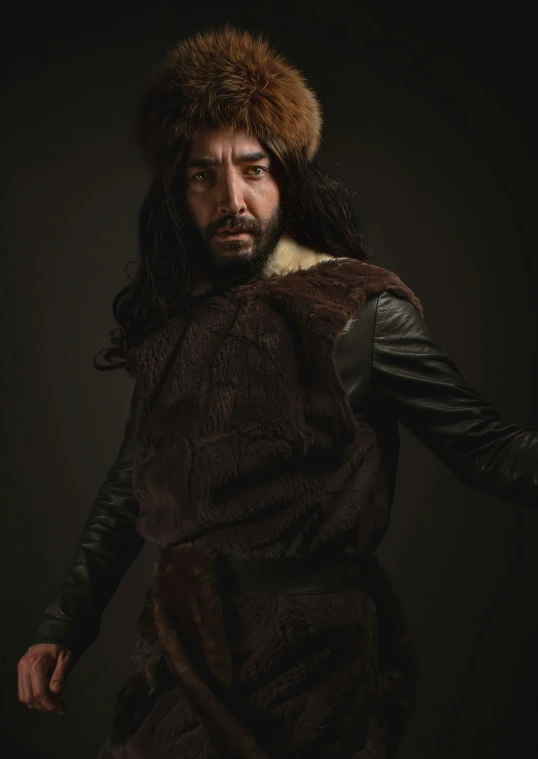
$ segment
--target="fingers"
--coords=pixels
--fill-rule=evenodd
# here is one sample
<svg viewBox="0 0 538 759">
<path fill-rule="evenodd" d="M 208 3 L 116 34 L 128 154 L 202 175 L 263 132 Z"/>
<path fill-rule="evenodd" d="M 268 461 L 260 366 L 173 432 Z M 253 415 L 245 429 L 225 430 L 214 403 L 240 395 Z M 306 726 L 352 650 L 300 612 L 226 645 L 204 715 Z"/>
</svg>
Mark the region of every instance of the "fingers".
<svg viewBox="0 0 538 759">
<path fill-rule="evenodd" d="M 21 702 L 25 704 L 30 708 L 34 708 L 41 711 L 45 711 L 44 707 L 36 701 L 34 694 L 34 690 L 32 682 L 31 675 L 29 668 L 23 664 L 19 663 L 19 673 L 18 682 L 19 698 Z"/>
<path fill-rule="evenodd" d="M 29 705 L 29 708 L 37 710 L 43 712 L 48 712 L 50 711 L 37 702 L 33 702 L 35 703 L 33 705 Z"/>
<path fill-rule="evenodd" d="M 64 702 L 60 697 L 60 693 L 61 693 L 65 684 L 65 679 L 73 667 L 72 660 L 72 655 L 67 651 L 61 651 L 56 662 L 56 666 L 50 680 L 49 686 L 53 699 L 60 705 L 61 709 L 60 714 L 66 711 Z"/>
<path fill-rule="evenodd" d="M 49 688 L 49 675 L 53 662 L 49 656 L 45 656 L 37 662 L 33 668 L 30 668 L 30 675 L 33 694 L 33 701 L 30 705 L 36 708 L 44 707 L 43 711 L 53 711 L 59 713 L 63 711 L 62 704 L 52 698 Z"/>
<path fill-rule="evenodd" d="M 48 712 L 52 711 L 59 714 L 65 713 L 65 705 L 60 695 L 65 683 L 67 675 L 73 667 L 73 654 L 68 650 L 55 644 L 37 644 L 30 647 L 18 663 L 18 688 L 19 700 L 30 708 Z"/>
<path fill-rule="evenodd" d="M 55 668 L 52 674 L 49 687 L 53 694 L 60 694 L 64 686 L 66 678 L 71 668 L 71 656 L 67 651 L 63 650 L 59 653 Z"/>
<path fill-rule="evenodd" d="M 31 680 L 29 672 L 26 668 L 21 659 L 18 666 L 18 695 L 21 702 L 29 705 L 33 700 Z"/>
</svg>

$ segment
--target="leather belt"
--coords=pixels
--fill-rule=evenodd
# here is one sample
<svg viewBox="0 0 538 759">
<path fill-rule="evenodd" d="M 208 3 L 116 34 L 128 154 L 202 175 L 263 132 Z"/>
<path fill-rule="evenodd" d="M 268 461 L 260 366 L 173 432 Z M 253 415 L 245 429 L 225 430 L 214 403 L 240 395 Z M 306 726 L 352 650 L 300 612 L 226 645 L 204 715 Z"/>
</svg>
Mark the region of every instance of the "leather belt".
<svg viewBox="0 0 538 759">
<path fill-rule="evenodd" d="M 217 578 L 221 594 L 236 595 L 255 593 L 284 594 L 326 593 L 363 590 L 368 587 L 370 569 L 375 556 L 357 557 L 342 557 L 330 560 L 316 558 L 284 558 L 250 559 L 227 555 L 219 555 L 217 563 Z"/>
</svg>

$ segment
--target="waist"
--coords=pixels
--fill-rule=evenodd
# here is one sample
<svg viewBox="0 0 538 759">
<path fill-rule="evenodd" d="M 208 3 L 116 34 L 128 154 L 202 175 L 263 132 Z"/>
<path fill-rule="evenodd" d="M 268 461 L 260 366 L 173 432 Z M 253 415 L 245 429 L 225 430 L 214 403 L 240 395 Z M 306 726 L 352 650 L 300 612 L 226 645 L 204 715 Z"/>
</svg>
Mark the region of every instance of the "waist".
<svg viewBox="0 0 538 759">
<path fill-rule="evenodd" d="M 366 590 L 369 584 L 370 573 L 373 562 L 378 560 L 374 556 L 358 557 L 341 557 L 331 560 L 316 558 L 283 558 L 249 559 L 221 554 L 217 563 L 217 578 L 220 592 L 229 595 L 238 595 L 254 593 L 283 594 L 327 593 Z"/>
</svg>

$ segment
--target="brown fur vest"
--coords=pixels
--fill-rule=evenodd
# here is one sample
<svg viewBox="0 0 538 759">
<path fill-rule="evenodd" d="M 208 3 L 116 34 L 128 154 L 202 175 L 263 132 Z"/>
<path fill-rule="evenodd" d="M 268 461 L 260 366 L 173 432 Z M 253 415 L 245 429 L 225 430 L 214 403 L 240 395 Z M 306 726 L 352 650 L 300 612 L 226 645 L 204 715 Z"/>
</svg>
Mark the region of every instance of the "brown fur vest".
<svg viewBox="0 0 538 759">
<path fill-rule="evenodd" d="M 251 661 L 242 674 L 253 699 L 238 698 L 230 651 L 230 633 L 215 581 L 215 560 L 222 553 L 252 558 L 372 554 L 388 526 L 390 505 L 375 431 L 368 424 L 355 420 L 336 370 L 333 357 L 337 339 L 357 314 L 368 295 L 388 289 L 412 302 L 421 312 L 421 303 L 394 273 L 366 262 L 317 254 L 283 240 L 265 277 L 196 299 L 190 320 L 178 319 L 155 333 L 129 355 L 127 370 L 143 381 L 132 482 L 140 503 L 139 532 L 162 549 L 140 625 L 132 677 L 120 695 L 113 727 L 116 742 L 135 732 L 160 692 L 179 684 L 218 750 L 227 756 L 258 759 L 284 755 L 252 728 L 251 712 L 261 681 L 265 682 L 283 639 L 270 632 L 264 644 L 267 655 L 255 673 Z M 325 628 L 350 629 L 373 640 L 369 648 L 362 643 L 356 658 L 361 658 L 366 706 L 405 700 L 389 674 L 383 679 L 376 656 L 379 649 L 378 627 L 386 611 L 362 592 L 356 616 L 316 611 Z M 304 623 L 314 636 L 314 622 L 295 608 L 287 617 L 290 642 Z M 405 625 L 394 616 L 387 621 L 392 636 L 405 635 Z M 307 746 L 301 737 L 295 736 L 296 746 Z M 283 686 L 275 675 L 275 692 Z"/>
</svg>

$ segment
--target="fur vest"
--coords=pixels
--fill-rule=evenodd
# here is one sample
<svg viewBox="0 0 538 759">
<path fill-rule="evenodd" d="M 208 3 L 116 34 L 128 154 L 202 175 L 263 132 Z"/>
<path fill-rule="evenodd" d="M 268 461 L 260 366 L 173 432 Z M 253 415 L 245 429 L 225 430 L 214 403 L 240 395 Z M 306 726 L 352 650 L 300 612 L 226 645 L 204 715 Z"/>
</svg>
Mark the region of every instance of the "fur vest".
<svg viewBox="0 0 538 759">
<path fill-rule="evenodd" d="M 135 731 L 160 693 L 178 683 L 217 748 L 244 759 L 267 759 L 281 754 L 252 729 L 246 711 L 253 706 L 238 700 L 225 611 L 215 583 L 216 558 L 221 552 L 249 558 L 367 556 L 374 552 L 388 526 L 390 506 L 377 435 L 369 424 L 355 419 L 335 368 L 334 351 L 338 338 L 358 316 L 367 296 L 388 289 L 412 302 L 422 313 L 420 301 L 395 273 L 364 261 L 319 254 L 283 237 L 261 278 L 195 298 L 190 319 L 178 318 L 150 336 L 128 356 L 127 370 L 142 382 L 132 483 L 140 503 L 139 532 L 162 549 L 140 624 L 132 676 L 118 699 L 114 725 L 116 743 Z M 375 638 L 380 614 L 366 594 L 361 593 L 355 617 L 349 609 L 331 619 L 328 609 L 324 625 L 336 624 Z M 379 703 L 382 691 L 375 639 L 368 649 L 361 643 L 362 678 Z M 295 629 L 289 619 L 289 641 L 305 622 L 294 609 Z M 244 677 L 256 694 L 256 675 L 251 665 Z"/>
</svg>

